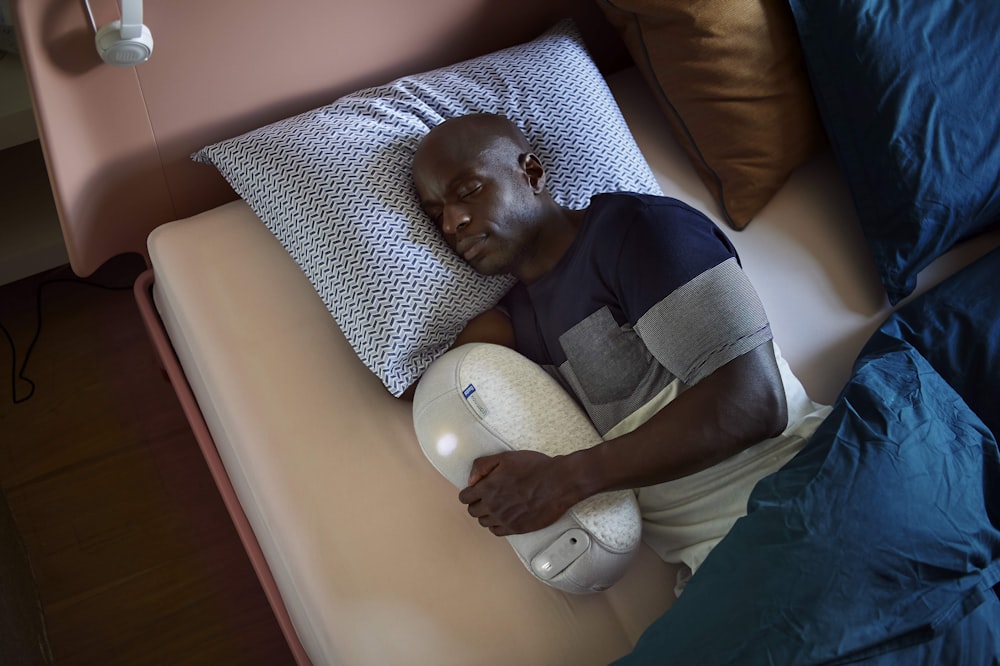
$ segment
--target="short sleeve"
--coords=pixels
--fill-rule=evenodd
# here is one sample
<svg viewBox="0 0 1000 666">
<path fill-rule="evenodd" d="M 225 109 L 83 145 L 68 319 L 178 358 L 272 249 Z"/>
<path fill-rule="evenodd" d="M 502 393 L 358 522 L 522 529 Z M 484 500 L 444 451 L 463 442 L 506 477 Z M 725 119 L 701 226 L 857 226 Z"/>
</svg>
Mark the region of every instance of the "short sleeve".
<svg viewBox="0 0 1000 666">
<path fill-rule="evenodd" d="M 622 235 L 613 271 L 616 277 L 615 291 L 628 321 L 635 326 L 641 316 L 671 293 L 707 270 L 732 258 L 738 259 L 736 250 L 722 231 L 703 214 L 678 200 L 663 198 L 635 206 L 627 222 L 627 228 Z"/>
<path fill-rule="evenodd" d="M 664 367 L 687 384 L 696 383 L 723 365 L 771 339 L 770 327 L 759 296 L 740 266 L 736 251 L 720 229 L 699 213 L 685 206 L 658 212 L 654 206 L 634 220 L 626 236 L 619 259 L 619 288 L 627 316 L 648 349 Z"/>
</svg>

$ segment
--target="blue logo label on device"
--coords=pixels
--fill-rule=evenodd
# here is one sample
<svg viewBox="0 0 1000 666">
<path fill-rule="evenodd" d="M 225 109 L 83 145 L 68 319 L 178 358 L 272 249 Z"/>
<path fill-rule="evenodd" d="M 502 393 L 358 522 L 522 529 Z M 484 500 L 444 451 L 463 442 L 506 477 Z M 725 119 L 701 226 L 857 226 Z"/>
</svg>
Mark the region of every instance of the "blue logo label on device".
<svg viewBox="0 0 1000 666">
<path fill-rule="evenodd" d="M 488 414 L 488 410 L 483 402 L 474 385 L 470 383 L 470 384 L 466 386 L 462 393 L 467 403 L 478 415 L 482 419 Z"/>
</svg>

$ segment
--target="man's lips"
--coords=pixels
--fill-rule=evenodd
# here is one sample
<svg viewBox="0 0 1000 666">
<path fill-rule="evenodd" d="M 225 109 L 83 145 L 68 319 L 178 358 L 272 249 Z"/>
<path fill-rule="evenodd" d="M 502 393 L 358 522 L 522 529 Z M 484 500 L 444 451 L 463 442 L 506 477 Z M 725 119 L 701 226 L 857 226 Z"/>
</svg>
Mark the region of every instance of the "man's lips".
<svg viewBox="0 0 1000 666">
<path fill-rule="evenodd" d="M 456 246 L 456 250 L 467 262 L 472 260 L 481 253 L 485 246 L 486 236 L 482 234 L 474 236 L 466 237 L 459 240 Z"/>
</svg>

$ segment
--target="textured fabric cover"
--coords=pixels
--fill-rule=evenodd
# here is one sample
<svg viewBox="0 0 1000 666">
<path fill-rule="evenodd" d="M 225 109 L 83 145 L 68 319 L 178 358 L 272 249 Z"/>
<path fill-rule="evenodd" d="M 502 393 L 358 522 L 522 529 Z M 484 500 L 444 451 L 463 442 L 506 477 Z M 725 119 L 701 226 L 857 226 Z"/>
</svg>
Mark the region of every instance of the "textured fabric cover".
<svg viewBox="0 0 1000 666">
<path fill-rule="evenodd" d="M 792 17 L 784 0 L 701 0 L 685 2 L 670 0 L 599 0 L 602 9 L 621 34 L 633 58 L 655 94 L 673 132 L 733 228 L 742 230 L 785 182 L 790 172 L 826 143 L 808 81 Z"/>
<path fill-rule="evenodd" d="M 749 513 L 712 552 L 672 609 L 650 626 L 624 664 L 798 664 L 855 662 L 904 665 L 942 663 L 987 664 L 1000 658 L 1000 600 L 992 588 L 1000 582 L 1000 466 L 996 441 L 978 418 L 914 348 L 898 341 L 858 360 L 854 374 L 834 408 L 802 452 L 777 473 L 761 481 L 750 496 Z"/>
<path fill-rule="evenodd" d="M 907 342 L 921 353 L 990 429 L 995 437 L 1000 437 L 1000 291 L 996 283 L 1000 270 L 1000 249 L 996 249 L 901 308 L 886 321 L 868 343 L 863 353 L 873 353 L 880 348 L 900 340 Z"/>
<path fill-rule="evenodd" d="M 547 183 L 557 201 L 571 207 L 584 207 L 592 194 L 610 190 L 661 191 L 628 130 L 613 97 L 571 22 L 564 22 L 534 41 L 472 60 L 345 96 L 332 104 L 207 147 L 196 153 L 195 159 L 214 164 L 242 198 L 247 201 L 307 275 L 358 354 L 394 395 L 400 395 L 451 342 L 468 319 L 494 304 L 510 285 L 509 279 L 480 277 L 449 250 L 419 207 L 410 176 L 411 159 L 421 136 L 445 119 L 472 112 L 499 112 L 519 123 L 548 169 Z"/>
<path fill-rule="evenodd" d="M 1000 217 L 1000 122 L 994 85 L 1000 42 L 1000 3 L 958 0 L 913 3 L 907 0 L 791 0 L 820 111 L 836 154 L 847 179 L 862 226 L 871 247 L 890 301 L 895 304 L 913 290 L 918 272 L 960 240 L 996 225 Z"/>
<path fill-rule="evenodd" d="M 510 450 L 533 450 L 552 455 L 563 455 L 598 444 L 602 439 L 584 412 L 548 373 L 536 364 L 509 348 L 486 343 L 471 343 L 448 352 L 431 365 L 417 387 L 413 407 L 415 430 L 420 446 L 432 464 L 459 490 L 465 487 L 475 458 Z M 641 522 L 636 498 L 630 490 L 598 494 L 578 503 L 560 520 L 553 525 L 531 533 L 506 537 L 528 570 L 542 581 L 567 592 L 586 593 L 607 589 L 623 575 L 641 539 Z M 552 578 L 532 564 L 536 556 L 572 528 L 582 528 L 592 537 L 590 548 Z M 455 511 L 464 510 L 456 500 Z"/>
</svg>

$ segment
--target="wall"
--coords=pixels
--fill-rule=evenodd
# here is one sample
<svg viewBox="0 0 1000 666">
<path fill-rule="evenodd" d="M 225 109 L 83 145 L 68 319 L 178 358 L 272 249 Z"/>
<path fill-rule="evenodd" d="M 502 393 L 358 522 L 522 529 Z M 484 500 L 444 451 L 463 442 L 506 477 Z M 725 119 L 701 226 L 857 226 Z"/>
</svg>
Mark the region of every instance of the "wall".
<svg viewBox="0 0 1000 666">
<path fill-rule="evenodd" d="M 12 32 L 5 32 L 4 15 L 0 4 L 0 285 L 67 263 L 67 256 L 39 143 L 27 84 Z"/>
</svg>

